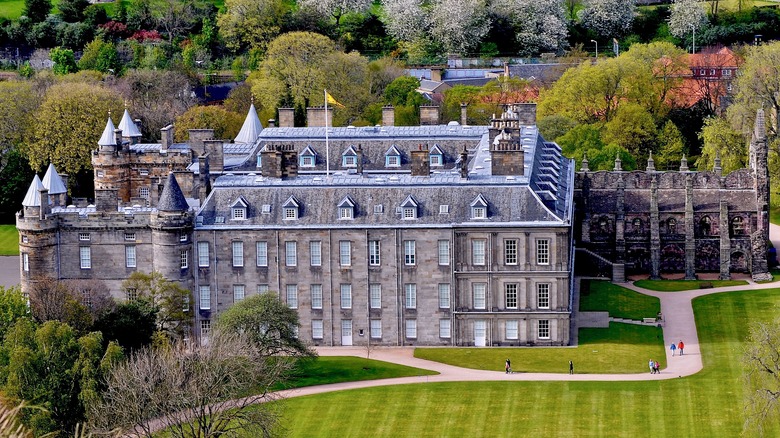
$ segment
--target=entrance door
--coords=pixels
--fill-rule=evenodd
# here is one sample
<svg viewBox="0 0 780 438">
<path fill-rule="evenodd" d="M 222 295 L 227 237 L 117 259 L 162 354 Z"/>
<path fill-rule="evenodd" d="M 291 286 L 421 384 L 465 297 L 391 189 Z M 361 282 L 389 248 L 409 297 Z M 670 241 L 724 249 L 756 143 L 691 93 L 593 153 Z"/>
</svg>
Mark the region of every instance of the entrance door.
<svg viewBox="0 0 780 438">
<path fill-rule="evenodd" d="M 341 340 L 342 338 L 341 345 L 344 346 L 349 346 L 353 345 L 352 336 L 352 320 L 342 320 L 341 325 Z"/>
<path fill-rule="evenodd" d="M 486 321 L 482 320 L 475 320 L 474 323 L 474 341 L 476 347 L 482 347 L 486 346 Z"/>
</svg>

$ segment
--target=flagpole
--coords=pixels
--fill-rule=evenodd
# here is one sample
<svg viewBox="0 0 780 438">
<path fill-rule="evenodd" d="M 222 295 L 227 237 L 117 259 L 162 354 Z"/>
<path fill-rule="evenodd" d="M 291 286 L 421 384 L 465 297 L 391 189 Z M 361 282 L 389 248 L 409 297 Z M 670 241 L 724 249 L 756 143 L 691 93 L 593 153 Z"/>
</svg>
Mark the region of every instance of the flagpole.
<svg viewBox="0 0 780 438">
<path fill-rule="evenodd" d="M 325 135 L 326 157 L 326 177 L 330 178 L 329 177 L 329 148 L 328 125 L 328 106 L 327 91 L 328 90 L 324 89 L 325 104 L 324 109 L 325 107 Z"/>
</svg>

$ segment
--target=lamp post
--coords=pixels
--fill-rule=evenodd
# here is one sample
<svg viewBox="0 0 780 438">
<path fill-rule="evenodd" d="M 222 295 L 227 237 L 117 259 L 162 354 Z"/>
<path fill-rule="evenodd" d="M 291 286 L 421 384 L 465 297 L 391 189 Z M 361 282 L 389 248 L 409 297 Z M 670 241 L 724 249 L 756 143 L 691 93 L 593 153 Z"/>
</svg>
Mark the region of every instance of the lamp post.
<svg viewBox="0 0 780 438">
<path fill-rule="evenodd" d="M 595 57 L 597 62 L 598 58 L 598 42 L 595 40 L 590 40 L 591 43 L 592 41 L 595 45 L 595 52 L 596 56 Z"/>
<path fill-rule="evenodd" d="M 695 33 L 696 27 L 694 24 L 692 27 L 692 53 L 695 54 Z"/>
</svg>

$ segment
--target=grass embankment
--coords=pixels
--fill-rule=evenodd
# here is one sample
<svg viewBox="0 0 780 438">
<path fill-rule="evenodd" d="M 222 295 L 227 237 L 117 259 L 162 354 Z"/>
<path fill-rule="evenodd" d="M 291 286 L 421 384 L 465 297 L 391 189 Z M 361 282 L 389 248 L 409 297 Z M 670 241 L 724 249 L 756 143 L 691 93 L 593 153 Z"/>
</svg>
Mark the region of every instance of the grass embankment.
<svg viewBox="0 0 780 438">
<path fill-rule="evenodd" d="M 665 353 L 661 328 L 619 323 L 610 323 L 609 329 L 601 328 L 587 328 L 579 330 L 579 346 L 570 348 L 525 347 L 493 348 L 416 348 L 415 357 L 467 368 L 504 371 L 504 361 L 509 357 L 514 372 L 557 373 L 568 373 L 568 360 L 573 361 L 577 373 L 633 373 L 644 372 L 647 367 L 646 362 L 651 358 L 658 360 L 665 367 Z"/>
<path fill-rule="evenodd" d="M 608 281 L 596 280 L 582 280 L 580 288 L 580 311 L 607 311 L 611 317 L 639 320 L 646 318 L 656 317 L 660 309 L 660 299 L 641 294 L 614 284 Z"/>
<path fill-rule="evenodd" d="M 0 256 L 12 256 L 19 255 L 19 237 L 15 225 L 0 225 Z"/>
<path fill-rule="evenodd" d="M 24 9 L 24 0 L 0 0 L 0 17 L 11 19 L 17 19 L 21 16 Z"/>
<path fill-rule="evenodd" d="M 589 437 L 680 436 L 701 437 L 738 437 L 744 420 L 742 401 L 745 394 L 741 378 L 741 350 L 750 322 L 775 319 L 780 302 L 780 289 L 758 291 L 733 292 L 701 297 L 693 301 L 705 370 L 691 377 L 661 381 L 620 382 L 483 382 L 437 383 L 381 387 L 330 393 L 284 400 L 283 424 L 289 437 L 326 436 L 404 436 L 427 437 L 452 436 L 517 436 L 530 435 L 548 437 L 570 436 Z M 779 436 L 780 426 L 771 424 L 765 436 Z M 687 360 L 676 356 L 674 360 Z"/>
<path fill-rule="evenodd" d="M 671 292 L 693 290 L 702 288 L 702 284 L 706 287 L 722 287 L 747 285 L 749 282 L 742 280 L 639 280 L 633 283 L 637 286 L 650 290 Z"/>
<path fill-rule="evenodd" d="M 355 357 L 335 357 L 325 356 L 307 360 L 301 360 L 296 367 L 287 383 L 278 387 L 277 389 L 285 389 L 344 382 L 416 376 L 435 375 L 439 372 L 400 365 L 381 361 Z"/>
</svg>

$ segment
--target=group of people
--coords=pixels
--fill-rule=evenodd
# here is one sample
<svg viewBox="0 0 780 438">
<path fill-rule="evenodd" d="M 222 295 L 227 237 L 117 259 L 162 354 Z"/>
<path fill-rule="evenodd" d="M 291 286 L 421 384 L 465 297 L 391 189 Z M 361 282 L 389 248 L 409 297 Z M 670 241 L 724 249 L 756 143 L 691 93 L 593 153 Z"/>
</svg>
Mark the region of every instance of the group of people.
<svg viewBox="0 0 780 438">
<path fill-rule="evenodd" d="M 680 356 L 682 356 L 684 351 L 684 344 L 682 340 L 680 340 L 678 344 L 672 343 L 670 346 L 670 350 L 672 351 L 672 355 L 674 356 L 676 350 L 680 350 L 679 351 Z"/>
<path fill-rule="evenodd" d="M 681 357 L 684 352 L 684 348 L 685 346 L 682 340 L 680 340 L 679 343 L 671 343 L 670 348 L 673 357 L 678 350 Z M 653 374 L 660 373 L 659 366 L 660 366 L 658 362 L 650 358 L 648 365 L 650 369 L 650 373 Z"/>
</svg>

